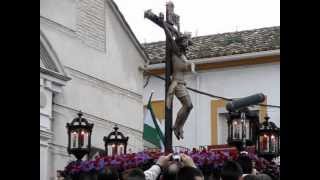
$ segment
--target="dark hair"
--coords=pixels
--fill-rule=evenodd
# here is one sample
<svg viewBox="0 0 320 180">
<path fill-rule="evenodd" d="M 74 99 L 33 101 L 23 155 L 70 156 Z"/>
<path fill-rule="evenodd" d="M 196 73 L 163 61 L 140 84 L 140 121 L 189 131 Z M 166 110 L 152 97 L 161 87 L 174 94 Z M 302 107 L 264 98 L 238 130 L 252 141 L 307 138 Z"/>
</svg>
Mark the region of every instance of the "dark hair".
<svg viewBox="0 0 320 180">
<path fill-rule="evenodd" d="M 249 174 L 250 175 L 246 175 L 243 179 L 244 180 L 259 180 L 258 176 Z"/>
<path fill-rule="evenodd" d="M 175 179 L 180 180 L 195 180 L 195 177 L 203 177 L 203 175 L 201 171 L 196 168 L 192 167 L 183 167 L 178 171 L 177 176 L 177 178 Z"/>
<path fill-rule="evenodd" d="M 253 167 L 252 160 L 246 155 L 240 155 L 238 159 L 237 160 L 237 161 L 240 165 L 242 169 L 244 174 L 251 174 L 253 169 Z"/>
<path fill-rule="evenodd" d="M 162 174 L 162 179 L 165 180 L 175 180 L 177 179 L 177 175 L 178 171 L 170 171 L 169 168 L 168 168 L 164 169 L 164 170 Z"/>
<path fill-rule="evenodd" d="M 104 171 L 104 172 L 98 174 L 97 180 L 117 180 L 119 179 L 119 175 L 117 170 L 111 167 L 106 167 Z"/>
<path fill-rule="evenodd" d="M 221 175 L 221 171 L 218 169 L 213 169 L 211 172 L 211 176 L 212 180 L 220 180 Z"/>
<path fill-rule="evenodd" d="M 141 169 L 137 168 L 133 168 L 135 169 L 131 169 L 128 173 L 127 179 L 125 180 L 145 180 L 145 175 L 144 173 Z"/>
<path fill-rule="evenodd" d="M 175 39 L 176 43 L 180 43 L 184 40 L 188 40 L 188 36 L 180 36 Z"/>
<path fill-rule="evenodd" d="M 235 161 L 231 161 L 229 160 L 224 163 L 224 164 L 221 171 L 221 176 L 222 180 L 238 180 L 241 176 L 243 173 L 241 166 Z"/>
</svg>

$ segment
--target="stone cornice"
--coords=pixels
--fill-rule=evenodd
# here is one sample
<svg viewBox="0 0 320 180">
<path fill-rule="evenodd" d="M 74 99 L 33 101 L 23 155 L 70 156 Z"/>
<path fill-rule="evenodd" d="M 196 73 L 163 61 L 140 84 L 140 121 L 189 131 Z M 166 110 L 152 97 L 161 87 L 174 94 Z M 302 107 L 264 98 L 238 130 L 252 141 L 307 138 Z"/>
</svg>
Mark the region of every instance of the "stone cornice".
<svg viewBox="0 0 320 180">
<path fill-rule="evenodd" d="M 48 118 L 51 120 L 52 117 L 51 117 L 47 114 L 40 112 L 40 115 Z"/>
<path fill-rule="evenodd" d="M 50 43 L 40 28 L 40 61 L 42 61 L 44 66 L 42 67 L 40 63 L 40 78 L 43 78 L 53 82 L 48 84 L 53 84 L 58 86 L 58 89 L 60 88 L 59 86 L 63 86 L 72 78 L 69 78 L 64 70 L 64 68 L 59 59 L 56 53 Z M 55 88 L 54 91 L 56 88 L 54 86 L 50 85 L 51 87 L 48 88 Z"/>
<path fill-rule="evenodd" d="M 51 132 L 40 129 L 40 138 L 43 138 L 44 140 L 48 140 L 52 139 L 53 135 L 53 133 Z"/>
<path fill-rule="evenodd" d="M 135 100 L 140 103 L 142 103 L 142 95 L 137 93 L 120 87 L 102 80 L 92 76 L 79 71 L 70 67 L 66 66 L 65 67 L 68 71 L 68 72 L 72 77 L 87 81 L 88 82 L 101 88 L 105 90 L 108 90 L 114 93 L 123 95 Z"/>
<path fill-rule="evenodd" d="M 54 76 L 63 76 L 59 74 L 43 68 L 41 66 L 40 68 L 40 87 L 43 87 L 55 93 L 60 93 L 62 90 L 62 86 L 65 86 L 67 81 L 60 79 Z"/>
<path fill-rule="evenodd" d="M 71 78 L 55 72 L 48 69 L 44 68 L 40 66 L 40 73 L 43 73 L 58 79 L 63 81 L 67 81 L 71 80 Z"/>
</svg>

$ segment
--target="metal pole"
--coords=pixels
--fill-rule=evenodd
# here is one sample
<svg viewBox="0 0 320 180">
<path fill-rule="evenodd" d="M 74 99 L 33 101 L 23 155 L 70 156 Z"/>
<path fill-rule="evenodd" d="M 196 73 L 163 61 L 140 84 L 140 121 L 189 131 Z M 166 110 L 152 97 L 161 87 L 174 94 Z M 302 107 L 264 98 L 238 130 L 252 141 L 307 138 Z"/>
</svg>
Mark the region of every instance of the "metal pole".
<svg viewBox="0 0 320 180">
<path fill-rule="evenodd" d="M 241 112 L 242 129 L 242 151 L 245 151 L 246 145 L 246 132 L 247 134 L 245 126 L 246 125 L 245 122 L 246 117 L 245 112 Z"/>
</svg>

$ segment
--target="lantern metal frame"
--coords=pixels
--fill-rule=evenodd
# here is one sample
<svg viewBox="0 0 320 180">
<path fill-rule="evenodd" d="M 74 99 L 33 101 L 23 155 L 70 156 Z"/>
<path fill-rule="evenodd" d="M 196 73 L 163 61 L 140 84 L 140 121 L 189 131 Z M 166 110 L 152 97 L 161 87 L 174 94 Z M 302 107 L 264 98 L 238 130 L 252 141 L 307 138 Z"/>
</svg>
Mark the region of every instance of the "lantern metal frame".
<svg viewBox="0 0 320 180">
<path fill-rule="evenodd" d="M 229 112 L 227 117 L 228 129 L 228 145 L 237 147 L 238 150 L 241 151 L 245 150 L 245 147 L 254 145 L 256 141 L 256 136 L 259 125 L 259 116 L 257 112 L 249 110 L 248 108 L 243 108 L 238 111 L 234 112 Z M 240 123 L 239 136 L 238 138 L 234 138 L 233 134 L 235 134 L 234 130 L 235 130 L 233 127 L 234 123 Z M 248 124 L 248 128 L 249 132 L 248 133 L 245 126 Z"/>
<path fill-rule="evenodd" d="M 272 159 L 277 157 L 280 156 L 280 128 L 277 127 L 276 124 L 268 120 L 271 118 L 267 116 L 265 117 L 265 121 L 260 124 L 259 130 L 257 134 L 256 147 L 257 153 L 259 157 L 262 157 L 268 160 L 272 160 Z M 269 144 L 268 150 L 270 150 L 266 152 L 262 150 L 261 145 L 261 137 L 264 136 L 268 138 L 268 146 Z M 272 139 L 274 138 L 276 140 L 275 149 L 273 146 Z"/>
<path fill-rule="evenodd" d="M 118 152 L 118 147 L 119 145 L 123 145 L 124 146 L 123 153 L 126 154 L 126 153 L 128 142 L 129 137 L 125 137 L 122 132 L 119 132 L 118 129 L 119 129 L 115 124 L 115 126 L 113 129 L 115 130 L 108 134 L 108 136 L 104 136 L 103 140 L 105 144 L 105 152 L 107 156 L 108 154 L 108 146 L 110 145 L 114 148 L 115 148 L 116 153 L 112 152 L 112 155 L 116 155 Z"/>
<path fill-rule="evenodd" d="M 89 123 L 86 119 L 82 117 L 83 113 L 80 111 L 77 115 L 79 116 L 75 118 L 74 118 L 71 123 L 67 123 L 66 126 L 68 133 L 68 145 L 67 150 L 69 154 L 73 154 L 77 159 L 80 162 L 83 157 L 83 156 L 90 153 L 91 149 L 91 140 L 92 130 L 94 125 L 93 123 Z M 77 139 L 78 137 L 76 144 L 77 147 L 71 147 L 71 140 L 72 136 L 70 135 L 75 132 Z M 84 135 L 82 138 L 83 132 L 87 132 L 87 139 L 84 138 Z M 84 142 L 86 140 L 89 142 Z M 87 145 L 84 147 L 82 146 Z"/>
</svg>

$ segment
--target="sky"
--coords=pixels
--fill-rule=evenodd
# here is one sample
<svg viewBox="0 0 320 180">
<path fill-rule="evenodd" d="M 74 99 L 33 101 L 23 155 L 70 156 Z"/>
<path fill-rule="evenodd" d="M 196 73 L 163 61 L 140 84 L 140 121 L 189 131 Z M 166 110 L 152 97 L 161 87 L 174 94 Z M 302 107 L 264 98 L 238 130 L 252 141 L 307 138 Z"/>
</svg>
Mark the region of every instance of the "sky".
<svg viewBox="0 0 320 180">
<path fill-rule="evenodd" d="M 265 27 L 280 26 L 280 0 L 172 0 L 175 6 L 174 12 L 180 16 L 180 26 L 181 32 L 191 32 L 193 36 L 198 36 L 237 31 L 253 29 Z M 162 11 L 165 15 L 165 5 L 168 0 L 114 0 L 135 34 L 140 43 L 159 41 L 165 40 L 165 36 L 163 30 L 149 20 L 144 18 L 144 11 L 151 9 L 156 14 Z"/>
</svg>

